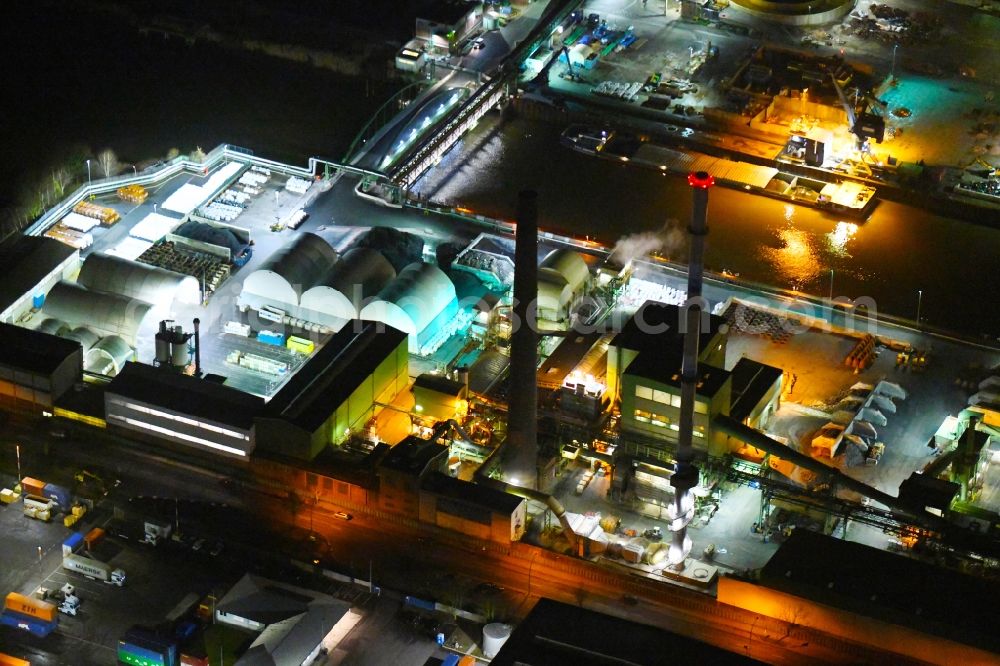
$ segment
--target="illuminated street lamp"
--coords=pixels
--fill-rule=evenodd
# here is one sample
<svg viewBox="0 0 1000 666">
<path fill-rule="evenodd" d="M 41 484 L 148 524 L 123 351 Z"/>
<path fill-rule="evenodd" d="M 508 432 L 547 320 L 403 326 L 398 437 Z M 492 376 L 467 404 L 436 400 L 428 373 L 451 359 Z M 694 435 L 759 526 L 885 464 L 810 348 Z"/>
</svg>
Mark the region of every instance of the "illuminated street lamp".
<svg viewBox="0 0 1000 666">
<path fill-rule="evenodd" d="M 922 293 L 922 290 L 918 290 L 918 296 L 917 313 L 916 320 L 919 327 L 921 317 Z"/>
<path fill-rule="evenodd" d="M 18 481 L 22 479 L 20 455 L 20 444 L 15 445 L 17 465 Z"/>
<path fill-rule="evenodd" d="M 135 164 L 132 165 L 132 166 L 134 174 L 134 177 L 137 176 L 137 169 Z"/>
<path fill-rule="evenodd" d="M 88 187 L 90 187 L 92 183 L 91 176 L 91 160 L 87 158 L 86 162 L 88 173 Z"/>
<path fill-rule="evenodd" d="M 833 297 L 833 289 L 834 273 L 834 269 L 830 269 L 830 281 L 829 298 L 832 303 Z"/>
<path fill-rule="evenodd" d="M 897 43 L 893 45 L 892 59 L 892 63 L 891 70 L 890 79 L 895 79 L 895 74 L 894 74 L 896 59 L 896 52 L 898 48 L 899 44 Z"/>
</svg>

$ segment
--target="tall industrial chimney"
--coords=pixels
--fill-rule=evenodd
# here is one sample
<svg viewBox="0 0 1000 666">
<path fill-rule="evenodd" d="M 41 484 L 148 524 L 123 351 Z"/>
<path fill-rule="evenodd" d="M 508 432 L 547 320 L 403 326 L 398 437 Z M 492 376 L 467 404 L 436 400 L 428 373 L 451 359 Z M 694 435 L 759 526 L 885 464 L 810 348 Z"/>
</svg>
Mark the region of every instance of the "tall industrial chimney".
<svg viewBox="0 0 1000 666">
<path fill-rule="evenodd" d="M 519 196 L 517 214 L 513 313 L 514 317 L 511 343 L 510 388 L 506 453 L 504 457 L 504 476 L 506 481 L 524 487 L 537 488 L 537 347 L 538 343 L 537 324 L 538 256 L 537 214 L 537 193 L 533 191 L 522 191 Z"/>
<path fill-rule="evenodd" d="M 693 207 L 691 223 L 689 227 L 690 245 L 687 301 L 680 314 L 685 320 L 677 322 L 684 337 L 681 377 L 681 400 L 676 468 L 671 480 L 674 491 L 674 502 L 668 509 L 672 538 L 668 553 L 668 567 L 683 571 L 692 544 L 687 535 L 687 527 L 693 517 L 694 501 L 692 490 L 698 483 L 699 473 L 694 463 L 693 424 L 698 368 L 699 345 L 701 332 L 701 318 L 705 304 L 702 295 L 704 241 L 708 233 L 707 218 L 708 188 L 714 185 L 714 178 L 705 172 L 697 172 L 688 175 L 688 183 L 693 189 Z"/>
</svg>

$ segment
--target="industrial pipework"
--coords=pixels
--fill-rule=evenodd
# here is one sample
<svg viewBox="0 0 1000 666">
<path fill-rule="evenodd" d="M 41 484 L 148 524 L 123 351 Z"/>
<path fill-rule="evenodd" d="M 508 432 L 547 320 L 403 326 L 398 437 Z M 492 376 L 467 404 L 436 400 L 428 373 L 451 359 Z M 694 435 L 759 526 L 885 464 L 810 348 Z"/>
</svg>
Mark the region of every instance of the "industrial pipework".
<svg viewBox="0 0 1000 666">
<path fill-rule="evenodd" d="M 193 323 L 194 328 L 195 364 L 195 369 L 194 376 L 200 378 L 201 376 L 200 351 L 200 318 L 194 318 Z"/>
<path fill-rule="evenodd" d="M 687 527 L 694 514 L 694 499 L 691 491 L 699 482 L 699 472 L 694 463 L 693 426 L 702 312 L 706 308 L 702 295 L 704 240 L 708 233 L 707 220 L 708 188 L 714 184 L 714 178 L 705 172 L 696 172 L 688 175 L 688 183 L 693 189 L 693 207 L 691 223 L 689 227 L 690 247 L 687 294 L 687 301 L 681 311 L 678 324 L 684 337 L 681 377 L 681 399 L 675 472 L 671 478 L 674 494 L 673 502 L 668 508 L 669 527 L 672 537 L 668 553 L 668 567 L 682 571 L 691 548 L 691 541 L 687 535 Z"/>
</svg>

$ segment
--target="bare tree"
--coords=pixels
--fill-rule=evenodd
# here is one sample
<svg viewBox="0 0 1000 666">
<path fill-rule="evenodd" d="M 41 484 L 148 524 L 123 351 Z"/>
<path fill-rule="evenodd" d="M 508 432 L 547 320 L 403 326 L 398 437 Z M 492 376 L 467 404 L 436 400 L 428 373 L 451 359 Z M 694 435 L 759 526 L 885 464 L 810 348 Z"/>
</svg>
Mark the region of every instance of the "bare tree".
<svg viewBox="0 0 1000 666">
<path fill-rule="evenodd" d="M 72 179 L 67 169 L 60 167 L 51 171 L 51 184 L 52 190 L 57 199 L 62 199 L 65 195 L 65 190 L 67 185 L 69 185 Z"/>
<path fill-rule="evenodd" d="M 100 167 L 106 178 L 117 174 L 120 170 L 120 164 L 116 154 L 112 149 L 106 148 L 97 155 L 97 160 Z"/>
<path fill-rule="evenodd" d="M 191 154 L 192 161 L 200 163 L 204 161 L 206 157 L 205 153 L 200 146 L 197 146 Z"/>
<path fill-rule="evenodd" d="M 179 148 L 173 147 L 168 150 L 166 157 L 167 161 L 170 161 L 178 157 L 180 154 Z"/>
</svg>

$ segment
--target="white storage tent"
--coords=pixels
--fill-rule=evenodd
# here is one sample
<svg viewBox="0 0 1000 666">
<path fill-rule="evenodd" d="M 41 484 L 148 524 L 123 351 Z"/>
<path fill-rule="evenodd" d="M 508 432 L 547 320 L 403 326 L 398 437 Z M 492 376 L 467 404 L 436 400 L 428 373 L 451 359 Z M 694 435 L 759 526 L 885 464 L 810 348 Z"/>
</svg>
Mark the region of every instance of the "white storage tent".
<svg viewBox="0 0 1000 666">
<path fill-rule="evenodd" d="M 121 370 L 127 361 L 134 359 L 134 353 L 131 347 L 120 336 L 107 336 L 102 338 L 86 352 L 84 360 L 84 367 L 86 371 L 109 376 L 116 376 Z"/>
<path fill-rule="evenodd" d="M 68 228 L 85 233 L 91 231 L 94 227 L 99 226 L 100 222 L 93 218 L 85 216 L 75 212 L 69 212 L 60 222 Z"/>
<path fill-rule="evenodd" d="M 84 261 L 78 278 L 78 283 L 92 290 L 114 293 L 136 298 L 145 302 L 168 305 L 176 301 L 181 303 L 196 304 L 200 303 L 200 289 L 198 281 L 195 277 L 106 254 L 93 253 Z"/>
<path fill-rule="evenodd" d="M 180 219 L 170 217 L 157 213 L 151 213 L 146 216 L 128 232 L 131 237 L 146 241 L 155 242 L 161 239 L 167 234 L 171 232 L 181 223 Z"/>
<path fill-rule="evenodd" d="M 301 297 L 301 306 L 305 309 L 343 319 L 351 320 L 358 317 L 364 300 L 374 296 L 396 276 L 395 270 L 379 251 L 369 248 L 355 248 L 345 253 L 332 267 L 317 285 L 307 290 Z"/>
<path fill-rule="evenodd" d="M 442 320 L 442 315 L 450 318 L 457 310 L 457 299 L 454 284 L 442 270 L 433 264 L 418 262 L 407 266 L 380 292 L 375 300 L 365 305 L 360 314 L 361 319 L 381 322 L 408 333 L 411 354 L 419 351 L 421 341 L 433 336 L 437 327 L 431 325 Z"/>
<path fill-rule="evenodd" d="M 329 244 L 317 235 L 307 232 L 299 235 L 265 261 L 260 268 L 249 275 L 244 282 L 242 290 L 244 295 L 251 294 L 273 304 L 295 306 L 299 305 L 299 295 L 318 283 L 330 271 L 337 259 L 337 254 Z"/>
<path fill-rule="evenodd" d="M 196 209 L 204 203 L 230 179 L 236 175 L 243 166 L 237 162 L 229 162 L 216 171 L 201 186 L 188 183 L 180 187 L 163 202 L 162 208 L 185 215 Z"/>
<path fill-rule="evenodd" d="M 129 260 L 134 260 L 141 256 L 144 252 L 153 246 L 152 242 L 135 238 L 130 236 L 121 241 L 118 245 L 105 251 L 106 254 Z"/>
<path fill-rule="evenodd" d="M 124 296 L 88 290 L 76 284 L 61 281 L 50 290 L 42 308 L 42 315 L 62 321 L 73 327 L 86 326 L 98 334 L 120 336 L 131 346 L 136 346 L 138 340 L 147 336 L 151 339 L 157 328 L 157 321 L 152 304 Z"/>
</svg>

